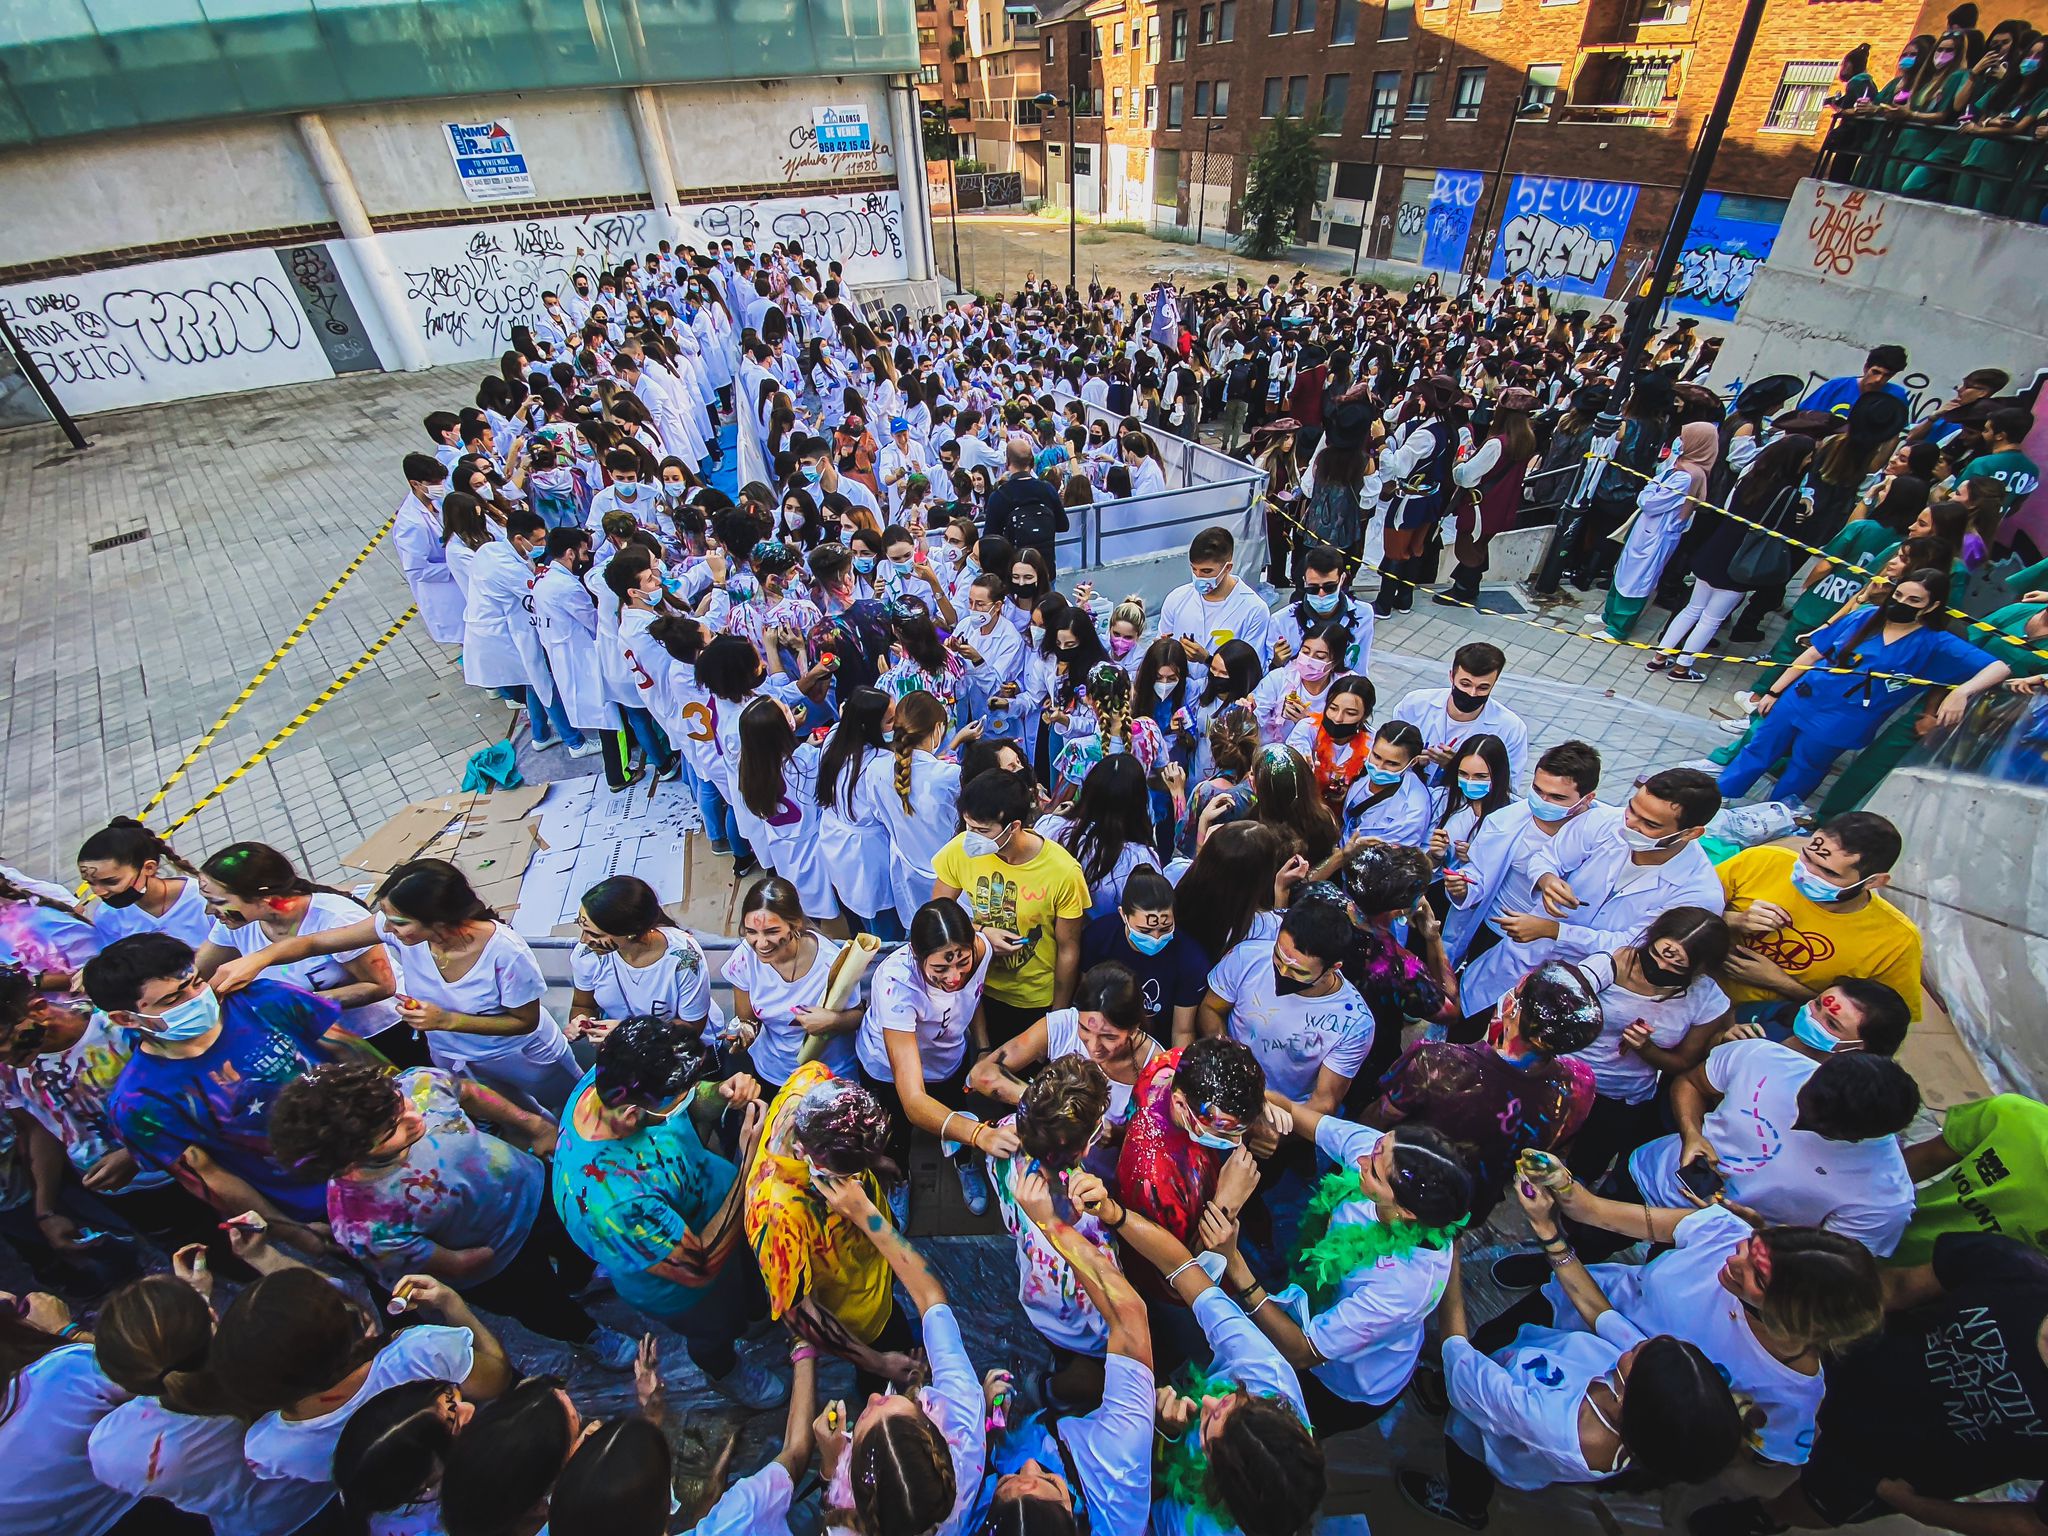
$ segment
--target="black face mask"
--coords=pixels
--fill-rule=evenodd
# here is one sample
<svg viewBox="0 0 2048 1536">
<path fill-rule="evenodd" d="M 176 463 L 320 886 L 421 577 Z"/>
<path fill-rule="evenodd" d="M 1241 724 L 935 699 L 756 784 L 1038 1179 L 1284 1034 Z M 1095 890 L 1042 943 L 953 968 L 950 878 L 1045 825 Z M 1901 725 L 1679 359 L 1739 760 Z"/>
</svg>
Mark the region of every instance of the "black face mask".
<svg viewBox="0 0 2048 1536">
<path fill-rule="evenodd" d="M 115 908 L 124 908 L 131 907 L 141 900 L 144 893 L 143 888 L 131 888 L 108 894 L 102 894 L 97 897 L 105 905 Z"/>
<path fill-rule="evenodd" d="M 1028 605 L 1035 601 L 1038 594 L 1038 589 L 1036 585 L 1014 584 L 1011 589 L 1011 596 L 1021 605 Z"/>
<path fill-rule="evenodd" d="M 1921 622 L 1924 612 L 1894 599 L 1882 604 L 1882 619 L 1889 624 L 1904 624 Z"/>
<path fill-rule="evenodd" d="M 1353 722 L 1339 723 L 1330 721 L 1326 716 L 1323 722 L 1323 731 L 1333 742 L 1346 742 L 1354 738 L 1363 727 L 1363 722 Z"/>
<path fill-rule="evenodd" d="M 1473 695 L 1454 686 L 1449 691 L 1448 703 L 1450 708 L 1462 714 L 1469 714 L 1480 710 L 1486 702 L 1486 696 Z"/>
<path fill-rule="evenodd" d="M 1309 980 L 1303 980 L 1282 973 L 1275 969 L 1275 984 L 1277 994 L 1284 997 L 1299 994 L 1312 987 L 1318 985 L 1323 978 L 1319 976 Z"/>
<path fill-rule="evenodd" d="M 1637 962 L 1644 978 L 1652 984 L 1661 988 L 1677 989 L 1689 985 L 1689 976 L 1686 971 L 1669 967 L 1663 964 L 1647 949 L 1638 951 Z"/>
</svg>

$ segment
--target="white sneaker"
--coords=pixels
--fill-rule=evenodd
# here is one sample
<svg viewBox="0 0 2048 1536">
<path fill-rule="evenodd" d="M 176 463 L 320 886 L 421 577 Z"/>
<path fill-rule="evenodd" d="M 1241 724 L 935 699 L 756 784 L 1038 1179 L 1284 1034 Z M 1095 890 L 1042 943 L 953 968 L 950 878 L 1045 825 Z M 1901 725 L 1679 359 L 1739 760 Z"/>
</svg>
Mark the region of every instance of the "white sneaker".
<svg viewBox="0 0 2048 1536">
<path fill-rule="evenodd" d="M 637 1357 L 639 1343 L 637 1339 L 607 1327 L 599 1326 L 581 1347 L 597 1364 L 614 1371 L 626 1371 L 632 1368 Z"/>
<path fill-rule="evenodd" d="M 1754 714 L 1757 707 L 1756 699 L 1748 690 L 1738 689 L 1731 696 L 1731 700 L 1737 709 L 1746 717 Z"/>
<path fill-rule="evenodd" d="M 572 746 L 567 749 L 567 755 L 572 758 L 585 758 L 599 753 L 601 749 L 600 743 L 587 738 L 580 746 Z"/>
<path fill-rule="evenodd" d="M 1731 736 L 1741 736 L 1750 729 L 1751 721 L 1745 718 L 1736 719 L 1715 718 L 1712 722 L 1716 729 Z"/>
<path fill-rule="evenodd" d="M 779 1377 L 757 1365 L 742 1359 L 735 1369 L 723 1377 L 711 1380 L 713 1388 L 738 1405 L 753 1411 L 761 1411 L 780 1407 L 787 1403 L 790 1393 L 790 1386 Z"/>
<path fill-rule="evenodd" d="M 991 1189 L 978 1156 L 953 1159 L 965 1202 L 972 1215 L 981 1216 L 987 1212 L 992 1195 Z"/>
</svg>

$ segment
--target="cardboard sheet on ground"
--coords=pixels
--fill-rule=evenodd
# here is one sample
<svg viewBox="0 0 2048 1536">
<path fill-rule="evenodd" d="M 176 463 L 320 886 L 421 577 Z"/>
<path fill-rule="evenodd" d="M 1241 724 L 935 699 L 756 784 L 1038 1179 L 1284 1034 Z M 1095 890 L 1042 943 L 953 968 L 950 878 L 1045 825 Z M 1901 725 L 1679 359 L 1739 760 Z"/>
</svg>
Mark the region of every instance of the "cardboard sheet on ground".
<svg viewBox="0 0 2048 1536">
<path fill-rule="evenodd" d="M 689 888 L 691 835 L 702 826 L 693 791 L 676 781 L 615 792 L 593 777 L 550 784 L 533 820 L 541 848 L 525 867 L 513 920 L 516 930 L 530 938 L 573 932 L 582 895 L 601 880 L 617 875 L 633 875 L 647 882 L 671 911 L 685 901 Z M 490 847 L 488 827 L 482 846 Z"/>
</svg>

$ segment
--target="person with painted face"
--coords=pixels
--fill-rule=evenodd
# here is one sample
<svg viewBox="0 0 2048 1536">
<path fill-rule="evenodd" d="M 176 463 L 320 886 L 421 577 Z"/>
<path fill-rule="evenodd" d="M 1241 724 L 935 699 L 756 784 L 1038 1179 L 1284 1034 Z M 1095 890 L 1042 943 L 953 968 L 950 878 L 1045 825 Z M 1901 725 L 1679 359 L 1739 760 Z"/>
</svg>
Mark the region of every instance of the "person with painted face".
<svg viewBox="0 0 2048 1536">
<path fill-rule="evenodd" d="M 1103 964 L 1116 964 L 1130 971 L 1138 985 L 1143 1028 L 1154 1040 L 1185 1044 L 1194 1038 L 1195 1012 L 1205 990 L 1211 962 L 1190 937 L 1178 932 L 1173 912 L 1174 889 L 1161 872 L 1141 864 L 1125 883 L 1116 910 L 1093 919 L 1083 931 L 1082 948 L 1083 981 L 1076 1000 L 1088 989 L 1087 975 Z M 1150 1060 L 1151 1045 L 1136 1039 L 1129 1065 L 1130 1077 L 1119 1077 L 1120 1068 L 1104 1062 L 1111 1074 L 1116 1118 L 1123 1119 L 1128 1104 L 1120 1084 L 1135 1081 L 1135 1071 Z"/>
<path fill-rule="evenodd" d="M 1271 622 L 1271 655 L 1274 666 L 1290 661 L 1299 651 L 1304 634 L 1329 623 L 1341 626 L 1351 638 L 1348 654 L 1338 658 L 1338 670 L 1364 674 L 1369 664 L 1375 615 L 1370 605 L 1356 603 L 1349 594 L 1345 554 L 1330 545 L 1316 544 L 1305 551 L 1303 577 L 1297 599 L 1274 611 Z"/>
<path fill-rule="evenodd" d="M 266 1119 L 281 1085 L 323 1062 L 375 1059 L 341 1024 L 341 1009 L 330 1000 L 279 981 L 255 980 L 232 995 L 218 995 L 198 976 L 193 948 L 166 934 L 139 934 L 114 942 L 87 964 L 82 977 L 86 994 L 116 1025 L 137 1032 L 136 1051 L 107 1099 L 108 1122 L 142 1167 L 172 1174 L 225 1216 L 253 1211 L 270 1222 L 302 1224 L 325 1220 L 325 1181 L 281 1165 L 272 1154 Z"/>
<path fill-rule="evenodd" d="M 1719 1196 L 1766 1221 L 1825 1227 L 1856 1239 L 1882 1258 L 1896 1248 L 1912 1212 L 1915 1191 L 1896 1138 L 1918 1111 L 1921 1097 L 1912 1077 L 1892 1059 L 1907 1035 L 1909 1022 L 1903 1000 L 1881 982 L 1847 979 L 1835 983 L 1802 1010 L 1787 1041 L 1737 1037 L 1723 1043 L 1672 1085 L 1669 1104 L 1679 1132 L 1644 1144 L 1629 1160 L 1626 1179 L 1610 1179 L 1606 1193 L 1660 1207 L 1702 1203 L 1687 1190 L 1718 1187 Z M 1611 1252 L 1634 1240 L 1622 1235 Z"/>
<path fill-rule="evenodd" d="M 1613 832 L 1593 845 L 1567 879 L 1557 862 L 1563 850 L 1555 839 L 1531 847 L 1532 895 L 1540 899 L 1541 912 L 1497 906 L 1495 921 L 1507 941 L 1486 951 L 1466 967 L 1463 980 L 1467 1025 L 1480 1018 L 1519 976 L 1548 959 L 1580 960 L 1630 942 L 1658 915 L 1676 906 L 1693 906 L 1713 910 L 1724 903 L 1719 878 L 1697 842 L 1722 803 L 1713 779 L 1698 770 L 1680 767 L 1651 774 L 1638 785 Z"/>
<path fill-rule="evenodd" d="M 1902 852 L 1901 834 L 1887 818 L 1870 812 L 1850 812 L 1827 821 L 1797 850 L 1774 845 L 1742 850 L 1715 870 L 1726 895 L 1727 921 L 1739 944 L 1719 973 L 1743 1017 L 1785 1021 L 1837 978 L 1862 977 L 1884 982 L 1902 997 L 1916 1019 L 1921 1009 L 1922 939 L 1915 923 L 1881 895 Z"/>
<path fill-rule="evenodd" d="M 196 948 L 205 942 L 211 926 L 196 869 L 172 850 L 166 840 L 135 818 L 117 817 L 81 844 L 76 863 L 81 878 L 96 903 L 91 912 L 92 928 L 102 944 L 137 933 L 165 933 Z M 166 873 L 166 867 L 182 872 L 183 878 Z"/>
<path fill-rule="evenodd" d="M 470 567 L 470 589 L 465 608 L 462 660 L 464 682 L 485 689 L 523 688 L 530 722 L 532 745 L 539 751 L 566 743 L 571 757 L 592 756 L 598 749 L 569 718 L 564 694 L 557 687 L 531 606 L 531 591 L 537 564 L 548 562 L 546 525 L 537 514 L 517 510 L 508 517 L 505 539 L 494 539 L 476 552 Z"/>
</svg>

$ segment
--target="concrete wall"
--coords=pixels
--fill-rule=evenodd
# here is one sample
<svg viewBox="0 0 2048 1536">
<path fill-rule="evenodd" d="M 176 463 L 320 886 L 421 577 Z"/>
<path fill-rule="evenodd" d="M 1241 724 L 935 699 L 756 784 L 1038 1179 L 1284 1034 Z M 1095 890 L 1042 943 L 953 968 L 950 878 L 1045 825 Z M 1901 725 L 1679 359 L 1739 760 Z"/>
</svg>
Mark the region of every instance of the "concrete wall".
<svg viewBox="0 0 2048 1536">
<path fill-rule="evenodd" d="M 1859 370 L 1866 350 L 1881 342 L 1898 342 L 1909 350 L 1908 386 L 1916 415 L 1947 397 L 1965 372 L 1979 366 L 2005 367 L 2021 385 L 2048 361 L 2048 306 L 2041 302 L 2040 274 L 2048 269 L 2048 228 L 1810 179 L 1800 182 L 1769 259 L 1751 283 L 1715 370 L 1715 378 L 1731 381 L 1784 372 L 1818 380 Z"/>
<path fill-rule="evenodd" d="M 791 186 L 856 177 L 895 177 L 897 164 L 884 83 L 879 77 L 851 77 L 834 80 L 796 82 L 775 80 L 725 85 L 665 88 L 657 92 L 675 153 L 679 186 L 685 190 L 771 182 Z M 823 105 L 865 105 L 876 148 L 871 154 L 818 154 L 812 110 Z"/>
</svg>

